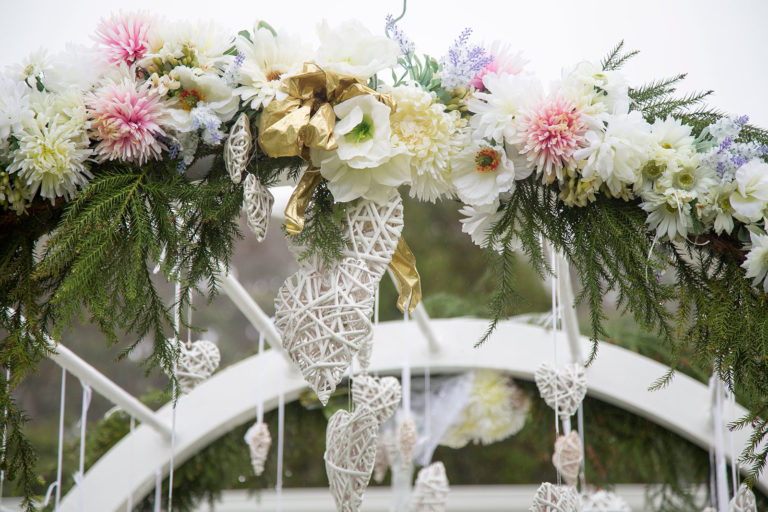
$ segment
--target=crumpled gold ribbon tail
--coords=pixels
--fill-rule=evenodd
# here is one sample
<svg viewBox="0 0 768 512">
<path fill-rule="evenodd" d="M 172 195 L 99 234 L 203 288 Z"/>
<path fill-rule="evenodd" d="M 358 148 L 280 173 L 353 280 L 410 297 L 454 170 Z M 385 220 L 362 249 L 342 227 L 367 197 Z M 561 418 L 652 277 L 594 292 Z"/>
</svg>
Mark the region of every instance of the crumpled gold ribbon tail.
<svg viewBox="0 0 768 512">
<path fill-rule="evenodd" d="M 422 293 L 420 277 L 416 267 L 415 257 L 401 235 L 389 266 L 395 277 L 399 294 L 397 302 L 397 307 L 401 312 L 405 312 L 406 304 L 408 308 L 408 312 L 412 312 L 416 307 L 422 298 Z"/>
<path fill-rule="evenodd" d="M 305 222 L 304 216 L 309 202 L 315 189 L 320 183 L 322 179 L 321 172 L 308 170 L 305 171 L 291 195 L 285 209 L 286 225 L 286 231 L 291 235 L 299 234 L 303 231 Z"/>
</svg>

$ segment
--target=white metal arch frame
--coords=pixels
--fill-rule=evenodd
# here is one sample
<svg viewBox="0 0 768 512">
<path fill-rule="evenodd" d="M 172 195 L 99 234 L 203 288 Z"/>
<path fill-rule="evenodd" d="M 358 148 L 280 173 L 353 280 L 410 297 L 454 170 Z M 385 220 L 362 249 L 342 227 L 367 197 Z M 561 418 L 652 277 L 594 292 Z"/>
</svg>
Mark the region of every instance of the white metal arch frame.
<svg viewBox="0 0 768 512">
<path fill-rule="evenodd" d="M 521 379 L 532 380 L 535 369 L 543 361 L 552 361 L 552 336 L 549 330 L 512 321 L 500 322 L 492 339 L 477 350 L 472 346 L 487 327 L 487 320 L 459 318 L 430 321 L 431 327 L 440 342 L 439 350 L 430 350 L 415 322 L 383 322 L 376 327 L 371 372 L 397 373 L 407 360 L 414 373 L 420 373 L 428 366 L 432 372 L 460 372 L 482 368 L 501 370 Z M 257 410 L 257 381 L 268 383 L 262 391 L 265 410 L 276 408 L 281 391 L 287 402 L 296 399 L 307 387 L 301 376 L 290 365 L 280 351 L 270 349 L 260 356 L 253 356 L 229 367 L 218 373 L 179 400 L 177 410 L 177 426 L 174 459 L 176 467 L 229 430 L 254 418 Z M 646 418 L 707 449 L 715 445 L 710 412 L 711 394 L 707 386 L 679 373 L 667 388 L 653 392 L 648 392 L 648 385 L 668 370 L 664 365 L 619 347 L 604 343 L 596 360 L 587 370 L 590 395 Z M 155 429 L 143 423 L 104 455 L 86 474 L 81 487 L 68 494 L 61 503 L 61 511 L 80 511 L 80 491 L 86 498 L 86 510 L 111 511 L 123 510 L 129 498 L 135 503 L 153 488 L 158 470 L 167 476 L 171 444 Z M 745 446 L 750 433 L 747 429 L 734 432 L 736 446 Z M 169 423 L 172 411 L 169 404 L 156 413 L 159 420 Z M 763 474 L 757 483 L 759 489 L 768 493 L 768 475 Z M 746 413 L 744 408 L 737 406 L 733 417 L 725 417 L 729 422 Z M 590 349 L 589 340 L 583 337 L 579 340 L 583 353 Z"/>
</svg>

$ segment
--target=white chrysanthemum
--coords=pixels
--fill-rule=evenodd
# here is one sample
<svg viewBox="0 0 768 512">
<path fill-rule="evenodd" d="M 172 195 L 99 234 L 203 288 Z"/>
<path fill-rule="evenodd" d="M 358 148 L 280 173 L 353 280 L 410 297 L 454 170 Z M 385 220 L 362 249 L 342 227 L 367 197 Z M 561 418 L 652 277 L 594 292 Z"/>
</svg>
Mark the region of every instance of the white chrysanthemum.
<svg viewBox="0 0 768 512">
<path fill-rule="evenodd" d="M 5 140 L 13 133 L 20 131 L 25 120 L 30 120 L 34 117 L 34 113 L 30 106 L 30 102 L 29 98 L 31 90 L 24 82 L 2 77 L 0 80 L 0 142 Z"/>
<path fill-rule="evenodd" d="M 339 148 L 333 151 L 312 150 L 312 158 L 314 165 L 319 165 L 321 174 L 328 180 L 328 187 L 337 202 L 347 202 L 361 197 L 381 203 L 388 201 L 392 194 L 393 189 L 410 180 L 410 171 L 409 156 L 402 147 L 396 148 L 393 143 L 389 117 L 391 109 L 371 95 L 360 95 L 345 101 L 335 106 L 334 110 L 339 119 L 335 124 L 334 136 Z"/>
<path fill-rule="evenodd" d="M 589 178 L 594 175 L 599 176 L 614 196 L 621 197 L 624 186 L 630 186 L 638 180 L 640 169 L 647 160 L 650 137 L 650 131 L 649 126 L 638 111 L 627 114 L 612 116 L 604 130 L 599 131 L 589 130 L 585 136 L 588 145 L 582 149 L 575 151 L 573 156 L 577 160 L 586 160 L 582 170 L 583 177 Z"/>
<path fill-rule="evenodd" d="M 691 127 L 685 125 L 673 118 L 670 117 L 664 120 L 657 120 L 651 127 L 649 150 L 649 159 L 638 176 L 636 186 L 642 186 L 648 182 L 652 182 L 668 171 L 695 168 L 698 164 L 698 157 L 694 147 L 694 139 L 691 134 Z"/>
<path fill-rule="evenodd" d="M 19 148 L 12 153 L 13 160 L 8 168 L 8 173 L 17 173 L 24 180 L 32 195 L 39 190 L 40 195 L 52 202 L 58 197 L 71 198 L 79 187 L 87 184 L 87 178 L 93 178 L 85 164 L 91 153 L 87 143 L 87 138 L 83 137 L 82 132 L 69 123 L 62 123 L 56 119 L 46 120 L 40 113 L 34 122 L 26 123 L 19 137 Z"/>
<path fill-rule="evenodd" d="M 484 78 L 483 82 L 488 92 L 477 92 L 468 102 L 467 106 L 469 111 L 474 113 L 470 123 L 475 132 L 476 136 L 502 143 L 505 139 L 511 141 L 516 136 L 516 128 L 515 117 L 528 107 L 536 103 L 541 97 L 541 86 L 537 80 L 527 75 L 521 75 L 488 73 Z"/>
<path fill-rule="evenodd" d="M 153 23 L 148 35 L 149 44 L 147 50 L 140 62 L 141 67 L 148 68 L 153 64 L 153 60 L 158 58 L 175 66 L 179 64 L 201 69 L 205 72 L 215 74 L 224 69 L 233 60 L 233 56 L 224 54 L 233 46 L 233 39 L 229 30 L 211 20 L 202 20 L 198 21 L 187 21 L 170 23 L 166 21 L 160 21 Z"/>
<path fill-rule="evenodd" d="M 85 138 L 83 143 L 88 144 L 86 131 L 87 125 L 87 112 L 83 97 L 80 91 L 74 87 L 71 87 L 58 94 L 35 91 L 32 91 L 30 95 L 30 105 L 38 117 L 45 119 L 56 119 L 57 123 L 61 123 L 69 125 L 74 133 L 79 133 Z"/>
<path fill-rule="evenodd" d="M 276 95 L 281 100 L 279 88 L 281 78 L 301 71 L 303 63 L 309 60 L 310 50 L 302 44 L 296 37 L 284 35 L 279 32 L 276 37 L 269 29 L 263 28 L 254 31 L 250 39 L 238 35 L 236 42 L 237 50 L 242 54 L 244 59 L 238 73 L 238 83 L 242 85 L 235 90 L 245 102 L 250 102 L 251 109 L 257 110 L 268 105 Z"/>
<path fill-rule="evenodd" d="M 473 243 L 482 248 L 487 247 L 488 237 L 492 228 L 503 217 L 503 212 L 499 210 L 499 201 L 490 204 L 477 206 L 464 205 L 458 212 L 465 217 L 460 220 L 462 227 L 462 232 L 469 234 Z M 498 241 L 493 248 L 499 253 L 502 248 L 502 244 Z"/>
<path fill-rule="evenodd" d="M 736 182 L 725 182 L 717 183 L 704 194 L 700 196 L 696 206 L 698 218 L 707 226 L 713 226 L 716 233 L 720 234 L 725 233 L 730 234 L 734 227 L 734 222 L 733 215 L 734 211 L 730 203 L 730 197 L 736 188 Z"/>
<path fill-rule="evenodd" d="M 586 115 L 595 118 L 604 118 L 604 114 L 620 114 L 627 113 L 629 106 L 628 86 L 622 74 L 617 71 L 605 71 L 596 63 L 583 61 L 564 73 L 562 80 L 559 86 L 562 93 L 576 104 Z"/>
<path fill-rule="evenodd" d="M 640 206 L 648 213 L 647 223 L 651 230 L 655 230 L 659 238 L 667 237 L 671 241 L 687 237 L 692 228 L 691 211 L 691 203 L 679 200 L 678 197 L 646 192 L 643 197 L 643 201 Z"/>
<path fill-rule="evenodd" d="M 730 196 L 730 203 L 734 210 L 736 217 L 745 222 L 755 222 L 765 215 L 765 210 L 768 205 L 768 165 L 760 160 L 754 159 L 741 166 L 735 173 L 734 180 L 737 185 L 736 191 Z"/>
<path fill-rule="evenodd" d="M 103 55 L 97 48 L 67 43 L 65 50 L 55 55 L 52 60 L 53 64 L 45 72 L 44 84 L 47 91 L 62 92 L 73 88 L 79 91 L 86 91 L 91 89 L 100 79 L 108 64 Z"/>
<path fill-rule="evenodd" d="M 498 145 L 494 147 L 482 139 L 472 139 L 467 136 L 465 148 L 454 158 L 452 180 L 459 198 L 464 202 L 474 206 L 498 203 L 499 197 L 502 193 L 513 191 L 515 186 L 515 168 L 513 162 L 507 159 L 504 149 Z"/>
<path fill-rule="evenodd" d="M 333 72 L 353 76 L 362 80 L 366 80 L 380 71 L 392 67 L 396 64 L 400 51 L 399 44 L 383 36 L 377 36 L 373 34 L 359 22 L 355 20 L 349 20 L 332 29 L 324 19 L 317 29 L 320 42 L 316 55 L 315 62 L 324 69 Z"/>
<path fill-rule="evenodd" d="M 405 148 L 411 159 L 411 196 L 423 200 L 434 201 L 442 196 L 452 196 L 453 192 L 451 184 L 451 160 L 461 149 L 463 141 L 461 129 L 466 123 L 456 111 L 446 113 L 445 106 L 435 100 L 435 95 L 427 92 L 417 85 L 407 85 L 394 88 L 390 91 L 397 104 L 397 110 L 389 117 L 396 146 Z"/>
<path fill-rule="evenodd" d="M 456 422 L 447 430 L 440 442 L 444 445 L 454 448 L 461 448 L 470 442 L 481 443 L 485 445 L 500 441 L 519 432 L 525 424 L 530 406 L 530 399 L 506 374 L 489 370 L 482 370 L 474 372 L 474 379 L 467 403 Z"/>
<path fill-rule="evenodd" d="M 752 246 L 741 266 L 746 270 L 745 278 L 753 278 L 753 285 L 758 288 L 762 282 L 763 291 L 768 292 L 768 279 L 765 278 L 768 274 L 768 235 L 761 235 L 750 232 Z"/>
<path fill-rule="evenodd" d="M 44 79 L 46 75 L 53 67 L 53 62 L 45 49 L 41 48 L 27 55 L 20 63 L 14 64 L 8 67 L 11 78 L 25 82 L 32 88 L 37 88 L 38 82 L 45 84 Z"/>
<path fill-rule="evenodd" d="M 239 105 L 238 97 L 234 95 L 232 89 L 220 78 L 214 75 L 201 73 L 193 69 L 184 66 L 180 66 L 171 71 L 170 76 L 180 84 L 175 93 L 176 102 L 169 110 L 170 117 L 169 125 L 181 132 L 187 132 L 203 128 L 210 131 L 216 130 L 219 126 L 209 126 L 205 124 L 213 115 L 221 122 L 229 121 L 235 114 Z"/>
</svg>

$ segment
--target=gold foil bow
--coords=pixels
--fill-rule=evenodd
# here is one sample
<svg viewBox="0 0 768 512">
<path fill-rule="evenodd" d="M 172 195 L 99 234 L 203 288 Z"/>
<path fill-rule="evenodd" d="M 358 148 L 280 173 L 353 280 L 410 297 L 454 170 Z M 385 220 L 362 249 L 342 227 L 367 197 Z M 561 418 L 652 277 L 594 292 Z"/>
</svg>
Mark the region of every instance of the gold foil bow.
<svg viewBox="0 0 768 512">
<path fill-rule="evenodd" d="M 296 187 L 290 197 L 285 209 L 286 226 L 286 230 L 289 235 L 299 234 L 303 231 L 305 222 L 304 216 L 313 192 L 321 182 L 322 177 L 319 171 L 307 169 L 303 174 Z"/>
<path fill-rule="evenodd" d="M 407 304 L 408 312 L 412 312 L 416 307 L 422 298 L 422 293 L 420 277 L 416 267 L 415 257 L 401 235 L 389 266 L 396 280 L 399 293 L 397 304 L 398 309 L 404 313 Z"/>
<path fill-rule="evenodd" d="M 333 134 L 336 118 L 332 107 L 351 98 L 364 94 L 371 94 L 394 110 L 395 104 L 392 96 L 377 93 L 358 79 L 351 76 L 324 71 L 314 63 L 305 63 L 302 73 L 284 79 L 280 89 L 289 96 L 281 101 L 273 100 L 262 112 L 259 124 L 258 142 L 263 151 L 271 157 L 299 156 L 305 160 L 310 161 L 310 148 L 332 150 L 338 148 Z"/>
</svg>

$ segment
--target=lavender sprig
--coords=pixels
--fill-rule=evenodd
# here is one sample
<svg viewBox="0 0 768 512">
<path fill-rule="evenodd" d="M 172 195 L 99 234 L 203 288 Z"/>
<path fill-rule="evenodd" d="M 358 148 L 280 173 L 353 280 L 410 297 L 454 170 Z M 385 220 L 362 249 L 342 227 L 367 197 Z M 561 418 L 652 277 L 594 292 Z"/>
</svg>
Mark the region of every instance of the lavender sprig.
<svg viewBox="0 0 768 512">
<path fill-rule="evenodd" d="M 466 87 L 469 83 L 482 69 L 493 61 L 493 57 L 487 53 L 485 49 L 478 45 L 469 45 L 469 38 L 472 32 L 472 28 L 465 28 L 454 41 L 448 51 L 448 55 L 441 60 L 443 68 L 441 74 L 441 82 L 443 87 L 449 91 L 460 87 Z"/>
<path fill-rule="evenodd" d="M 386 26 L 391 33 L 391 39 L 398 43 L 402 55 L 407 56 L 412 54 L 415 50 L 415 44 L 395 22 L 393 15 L 389 14 L 385 18 L 386 22 Z"/>
</svg>

